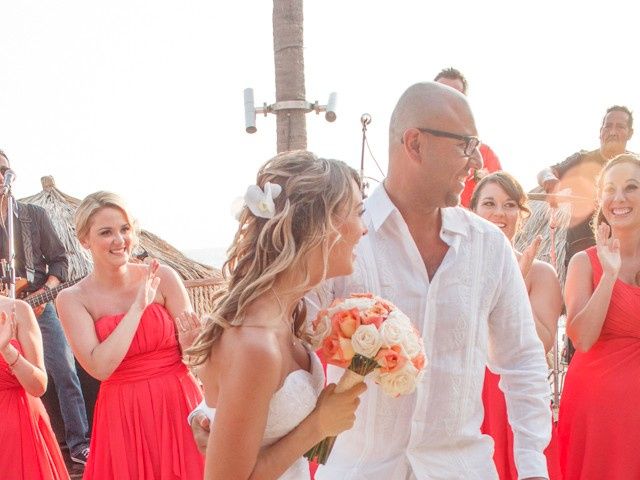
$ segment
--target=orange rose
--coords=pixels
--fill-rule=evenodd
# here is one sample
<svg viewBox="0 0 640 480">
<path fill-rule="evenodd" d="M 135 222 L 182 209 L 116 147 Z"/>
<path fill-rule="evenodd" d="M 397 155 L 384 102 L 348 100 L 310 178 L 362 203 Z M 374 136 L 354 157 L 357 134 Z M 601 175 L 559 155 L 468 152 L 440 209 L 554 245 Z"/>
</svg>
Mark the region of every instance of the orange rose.
<svg viewBox="0 0 640 480">
<path fill-rule="evenodd" d="M 363 317 L 361 321 L 362 325 L 368 325 L 373 324 L 378 330 L 382 324 L 383 320 L 384 322 L 384 316 L 368 315 L 365 317 Z"/>
<path fill-rule="evenodd" d="M 360 316 L 358 310 L 354 308 L 355 309 L 339 311 L 332 316 L 332 331 L 346 338 L 351 338 L 351 337 L 355 331 L 361 324 Z"/>
<path fill-rule="evenodd" d="M 397 345 L 394 345 L 389 348 L 384 348 L 379 351 L 375 358 L 380 366 L 380 373 L 391 373 L 403 368 L 407 361 L 407 358 L 403 355 L 401 346 Z"/>
<path fill-rule="evenodd" d="M 424 368 L 425 364 L 425 355 L 422 353 L 412 359 L 412 363 L 417 370 L 421 370 Z"/>
<path fill-rule="evenodd" d="M 332 335 L 323 340 L 321 348 L 322 353 L 327 363 L 335 365 L 344 368 L 348 367 L 354 354 L 350 341 L 342 338 L 337 335 Z"/>
<path fill-rule="evenodd" d="M 352 293 L 351 296 L 353 298 L 373 298 L 373 294 L 371 293 Z"/>
<path fill-rule="evenodd" d="M 346 363 L 345 368 L 348 367 L 352 359 L 355 354 L 352 344 L 351 340 L 343 338 L 339 339 L 341 350 L 342 350 L 343 360 Z"/>
</svg>

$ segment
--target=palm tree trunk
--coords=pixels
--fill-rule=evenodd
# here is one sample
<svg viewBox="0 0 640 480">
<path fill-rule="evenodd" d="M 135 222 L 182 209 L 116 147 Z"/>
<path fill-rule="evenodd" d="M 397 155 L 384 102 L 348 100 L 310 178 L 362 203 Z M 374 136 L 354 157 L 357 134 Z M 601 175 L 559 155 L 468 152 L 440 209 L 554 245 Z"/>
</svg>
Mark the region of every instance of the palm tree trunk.
<svg viewBox="0 0 640 480">
<path fill-rule="evenodd" d="M 303 0 L 273 0 L 273 26 L 276 98 L 276 102 L 293 101 L 304 101 L 306 97 L 304 72 L 303 35 Z M 305 110 L 277 110 L 276 114 L 277 122 L 277 152 L 299 149 L 306 149 L 307 145 Z"/>
</svg>

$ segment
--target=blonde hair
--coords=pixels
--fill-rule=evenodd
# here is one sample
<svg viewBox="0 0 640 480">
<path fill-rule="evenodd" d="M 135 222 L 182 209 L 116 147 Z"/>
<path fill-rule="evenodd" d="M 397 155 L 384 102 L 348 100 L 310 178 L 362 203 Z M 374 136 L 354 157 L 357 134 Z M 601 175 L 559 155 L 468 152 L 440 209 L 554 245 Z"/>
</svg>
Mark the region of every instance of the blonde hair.
<svg viewBox="0 0 640 480">
<path fill-rule="evenodd" d="M 635 166 L 640 169 L 640 158 L 637 154 L 624 153 L 616 156 L 607 163 L 601 172 L 597 180 L 596 184 L 598 199 L 598 205 L 591 223 L 591 226 L 595 234 L 598 228 L 601 223 L 609 224 L 604 216 L 602 212 L 602 206 L 599 200 L 602 191 L 605 174 L 614 167 L 621 164 L 630 164 Z"/>
<path fill-rule="evenodd" d="M 224 284 L 215 297 L 213 310 L 195 343 L 187 352 L 193 365 L 202 364 L 210 357 L 212 346 L 226 328 L 242 324 L 248 306 L 256 299 L 270 290 L 278 277 L 295 269 L 303 274 L 303 280 L 294 293 L 303 294 L 311 285 L 312 279 L 305 260 L 311 251 L 320 246 L 324 268 L 322 278 L 326 276 L 329 252 L 332 246 L 328 240 L 331 233 L 338 233 L 333 219 L 344 211 L 353 208 L 353 181 L 360 186 L 360 180 L 356 171 L 341 161 L 319 158 L 307 151 L 293 151 L 280 154 L 263 165 L 258 172 L 256 184 L 262 188 L 268 182 L 282 186 L 282 192 L 275 200 L 275 215 L 269 219 L 257 217 L 245 206 L 241 213 L 238 230 L 228 252 L 228 258 L 222 269 Z M 300 300 L 293 313 L 295 334 L 300 337 L 306 314 L 304 300 Z"/>
<path fill-rule="evenodd" d="M 85 197 L 76 211 L 75 216 L 75 221 L 76 235 L 78 239 L 83 240 L 90 230 L 94 216 L 101 210 L 105 208 L 113 208 L 121 211 L 131 226 L 134 232 L 136 231 L 136 225 L 129 212 L 123 199 L 119 196 L 113 193 L 105 191 L 98 191 Z"/>
</svg>

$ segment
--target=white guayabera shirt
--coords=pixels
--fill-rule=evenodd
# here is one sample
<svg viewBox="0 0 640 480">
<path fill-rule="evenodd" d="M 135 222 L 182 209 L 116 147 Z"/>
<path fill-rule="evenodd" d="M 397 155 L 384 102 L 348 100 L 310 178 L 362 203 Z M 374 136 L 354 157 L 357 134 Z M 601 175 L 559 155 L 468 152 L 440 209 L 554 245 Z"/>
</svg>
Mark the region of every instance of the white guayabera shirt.
<svg viewBox="0 0 640 480">
<path fill-rule="evenodd" d="M 549 442 L 551 432 L 550 389 L 546 379 L 547 370 L 542 343 L 537 336 L 525 286 L 511 247 L 503 233 L 490 223 L 459 207 L 443 209 L 441 237 L 450 247 L 434 277 L 430 282 L 424 263 L 400 213 L 380 185 L 367 201 L 365 219 L 369 232 L 358 245 L 355 271 L 352 275 L 325 283 L 330 297 L 343 298 L 354 292 L 372 292 L 396 304 L 414 323 L 423 336 L 428 361 L 425 373 L 414 394 L 405 397 L 389 398 L 373 383 L 362 397 L 354 428 L 339 436 L 327 465 L 320 468 L 316 476 L 318 480 L 351 479 L 383 480 L 394 479 L 495 479 L 497 475 L 492 459 L 493 440 L 479 432 L 484 415 L 481 395 L 486 365 L 502 376 L 500 387 L 505 391 L 510 423 L 514 432 L 515 458 L 520 478 L 548 475 L 543 451 Z M 342 373 L 341 369 L 329 365 L 328 381 L 337 382 Z"/>
</svg>

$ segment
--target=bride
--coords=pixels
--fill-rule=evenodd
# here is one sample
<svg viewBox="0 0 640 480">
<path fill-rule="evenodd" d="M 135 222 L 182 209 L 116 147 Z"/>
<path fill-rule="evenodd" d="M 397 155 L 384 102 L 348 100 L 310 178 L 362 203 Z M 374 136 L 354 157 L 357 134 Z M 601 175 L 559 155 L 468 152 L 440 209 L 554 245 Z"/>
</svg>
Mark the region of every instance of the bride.
<svg viewBox="0 0 640 480">
<path fill-rule="evenodd" d="M 361 384 L 343 393 L 334 393 L 334 384 L 322 389 L 324 378 L 322 367 L 316 355 L 307 348 L 304 335 L 305 309 L 304 295 L 327 278 L 350 274 L 353 268 L 354 247 L 366 230 L 361 219 L 363 208 L 357 172 L 342 162 L 318 158 L 309 152 L 297 151 L 278 155 L 260 168 L 256 185 L 249 187 L 240 216 L 240 224 L 223 271 L 227 283 L 216 300 L 213 313 L 189 354 L 194 365 L 199 365 L 199 376 L 203 383 L 206 403 L 214 410 L 206 453 L 205 479 L 309 479 L 309 469 L 303 454 L 325 437 L 334 436 L 352 427 L 360 395 L 367 387 Z"/>
</svg>

